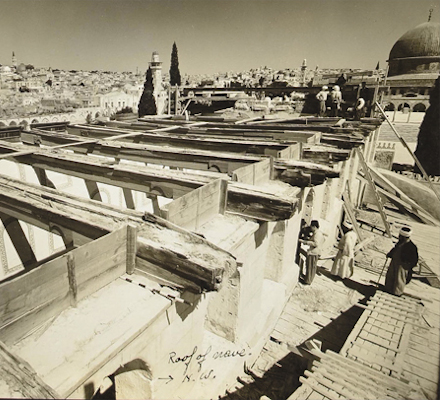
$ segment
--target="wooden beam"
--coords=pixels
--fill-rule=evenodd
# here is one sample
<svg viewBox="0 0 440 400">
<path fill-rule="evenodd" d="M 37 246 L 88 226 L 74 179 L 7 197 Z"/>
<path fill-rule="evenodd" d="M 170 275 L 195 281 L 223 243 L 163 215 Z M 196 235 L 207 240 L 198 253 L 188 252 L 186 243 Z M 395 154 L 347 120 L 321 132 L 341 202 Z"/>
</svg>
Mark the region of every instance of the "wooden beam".
<svg viewBox="0 0 440 400">
<path fill-rule="evenodd" d="M 62 195 L 52 189 L 23 183 L 13 179 L 0 176 L 0 211 L 4 213 L 49 231 L 51 224 L 72 230 L 82 243 L 99 238 L 116 229 L 122 224 L 132 222 L 139 227 L 137 257 L 146 261 L 155 268 L 154 272 L 160 276 L 162 272 L 169 279 L 175 278 L 186 288 L 193 291 L 214 290 L 218 289 L 218 279 L 221 279 L 226 263 L 235 264 L 235 259 L 228 253 L 199 236 L 159 218 L 147 213 L 142 213 L 131 210 L 126 210 L 80 198 L 66 193 Z"/>
<path fill-rule="evenodd" d="M 86 179 L 84 180 L 90 199 L 102 202 L 102 199 L 97 183 L 88 179 Z"/>
<path fill-rule="evenodd" d="M 218 179 L 193 191 L 166 205 L 162 210 L 162 216 L 172 222 L 187 229 L 196 231 L 207 222 L 211 220 L 217 215 L 221 214 L 225 197 L 227 196 L 227 182 Z"/>
<path fill-rule="evenodd" d="M 190 135 L 185 136 L 168 134 L 123 131 L 126 133 L 121 134 L 121 130 L 117 130 L 106 128 L 91 128 L 90 126 L 72 125 L 67 128 L 68 133 L 79 136 L 95 137 L 99 139 L 106 138 L 106 140 L 111 140 L 118 137 L 124 141 L 127 140 L 132 141 L 133 139 L 127 135 L 131 134 L 136 135 L 139 141 L 157 145 L 164 145 L 172 147 L 184 147 L 190 149 L 196 149 L 227 152 L 244 154 L 246 153 L 253 154 L 268 155 L 272 151 L 278 151 L 288 147 L 291 143 L 285 143 L 273 141 L 268 142 L 264 141 L 236 139 L 224 139 L 197 137 Z"/>
<path fill-rule="evenodd" d="M 20 259 L 25 269 L 29 270 L 32 265 L 35 265 L 37 261 L 34 252 L 27 239 L 19 222 L 16 218 L 8 216 L 8 215 L 0 211 L 0 218 L 3 224 Z"/>
<path fill-rule="evenodd" d="M 90 145 L 86 139 L 82 139 L 85 145 L 76 145 L 77 152 L 87 153 L 147 163 L 151 163 L 184 168 L 199 169 L 209 169 L 214 166 L 223 172 L 231 173 L 236 168 L 256 162 L 261 160 L 261 156 L 255 155 L 246 155 L 234 153 L 214 152 L 214 151 L 176 147 L 172 148 L 164 145 L 156 145 L 122 142 L 115 143 L 103 140 L 99 140 L 96 144 Z M 34 137 L 38 137 L 44 145 L 52 146 L 61 143 L 65 144 L 74 143 L 81 139 L 74 135 L 66 134 L 56 134 L 52 132 L 38 132 L 31 133 L 27 132 L 22 134 L 22 141 L 25 143 L 33 143 Z"/>
<path fill-rule="evenodd" d="M 215 178 L 209 175 L 195 174 L 177 170 L 171 171 L 125 164 L 117 164 L 111 165 L 101 158 L 69 154 L 53 154 L 44 150 L 38 152 L 28 156 L 21 156 L 17 161 L 32 165 L 37 165 L 60 173 L 67 174 L 91 181 L 97 181 L 127 189 L 140 191 L 151 195 L 162 194 L 166 197 L 178 197 L 193 190 L 213 181 Z M 227 187 L 232 196 L 228 196 L 227 210 L 237 213 L 241 209 L 241 214 L 248 217 L 265 220 L 281 220 L 292 217 L 298 200 L 287 200 L 264 191 L 244 187 L 231 182 Z M 0 143 L 0 151 L 5 151 L 17 148 L 16 145 Z M 239 204 L 233 204 L 235 200 Z M 247 206 L 243 203 L 247 201 Z"/>
<path fill-rule="evenodd" d="M 392 236 L 389 224 L 386 217 L 381 200 L 376 190 L 376 187 L 370 173 L 369 168 L 363 156 L 362 152 L 356 149 L 362 168 L 371 188 L 379 210 L 387 235 L 391 238 Z"/>
<path fill-rule="evenodd" d="M 347 188 L 345 192 L 345 193 L 342 194 L 342 198 L 344 202 L 343 204 L 344 208 L 348 215 L 352 223 L 354 229 L 357 235 L 360 243 L 364 239 L 359 226 L 354 211 Z"/>
<path fill-rule="evenodd" d="M 127 208 L 135 210 L 135 204 L 132 192 L 131 190 L 127 188 L 122 188 L 125 201 Z"/>
<path fill-rule="evenodd" d="M 77 285 L 75 267 L 75 263 L 74 256 L 70 253 L 69 252 L 66 256 L 67 265 L 68 277 L 69 286 L 70 300 L 70 305 L 74 307 L 77 307 L 77 299 L 78 289 Z"/>
<path fill-rule="evenodd" d="M 60 399 L 61 397 L 58 393 L 43 381 L 31 366 L 30 364 L 23 359 L 12 352 L 10 348 L 0 341 L 0 362 L 2 373 L 1 379 L 3 389 L 17 397 L 35 399 Z"/>
<path fill-rule="evenodd" d="M 266 156 L 256 155 L 246 155 L 202 150 L 179 148 L 171 148 L 164 146 L 157 146 L 142 144 L 119 142 L 113 143 L 102 140 L 92 146 L 86 143 L 82 146 L 76 145 L 77 152 L 93 154 L 140 162 L 158 164 L 173 167 L 208 170 L 213 168 L 221 172 L 231 174 L 238 168 L 264 160 Z M 290 159 L 274 159 L 274 166 L 277 171 L 274 178 L 279 177 L 286 169 L 294 172 L 293 176 L 299 171 L 304 171 L 299 175 L 310 174 L 312 184 L 321 184 L 325 178 L 339 177 L 339 173 L 332 168 L 315 163 Z M 58 143 L 76 143 L 78 137 L 67 134 L 56 134 L 49 132 L 39 132 L 38 136 L 44 144 L 52 146 Z M 32 142 L 37 134 L 23 133 L 22 138 L 25 143 Z M 333 150 L 326 147 L 324 153 L 327 160 Z M 344 159 L 350 155 L 345 149 L 342 154 Z M 296 185 L 295 181 L 292 177 L 287 182 L 292 185 Z M 303 186 L 301 178 L 297 185 Z M 339 158 L 335 156 L 336 162 Z"/>
<path fill-rule="evenodd" d="M 126 270 L 127 274 L 133 274 L 135 270 L 136 264 L 137 237 L 137 226 L 130 223 L 127 227 L 127 248 L 126 253 L 127 251 L 126 264 Z"/>
<path fill-rule="evenodd" d="M 374 181 L 380 186 L 382 187 L 383 191 L 382 193 L 388 197 L 388 193 L 390 198 L 392 197 L 393 201 L 401 204 L 405 208 L 416 214 L 421 219 L 425 222 L 434 225 L 439 225 L 439 221 L 435 218 L 427 211 L 417 203 L 410 198 L 402 191 L 388 179 L 376 168 L 370 166 L 370 172 Z"/>
<path fill-rule="evenodd" d="M 41 168 L 37 167 L 33 167 L 34 170 L 37 176 L 38 182 L 39 180 L 40 185 L 49 187 L 55 189 L 57 189 L 56 188 L 53 182 L 48 178 L 45 170 Z"/>
</svg>

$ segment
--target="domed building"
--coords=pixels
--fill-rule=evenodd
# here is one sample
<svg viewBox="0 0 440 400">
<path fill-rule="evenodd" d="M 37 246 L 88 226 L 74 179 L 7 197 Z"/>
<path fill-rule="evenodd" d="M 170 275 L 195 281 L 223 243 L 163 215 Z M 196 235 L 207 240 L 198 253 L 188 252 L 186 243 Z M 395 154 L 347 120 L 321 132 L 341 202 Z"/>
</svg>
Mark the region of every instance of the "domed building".
<svg viewBox="0 0 440 400">
<path fill-rule="evenodd" d="M 391 50 L 388 61 L 389 65 L 388 77 L 408 74 L 413 74 L 438 73 L 440 66 L 440 24 L 432 22 L 427 22 L 421 24 L 407 32 L 397 41 Z"/>
<path fill-rule="evenodd" d="M 429 104 L 429 93 L 439 75 L 440 69 L 440 24 L 433 22 L 425 22 L 408 31 L 397 40 L 390 52 L 388 62 L 388 72 L 386 82 L 386 90 L 383 98 L 388 110 L 419 111 L 424 112 Z"/>
</svg>

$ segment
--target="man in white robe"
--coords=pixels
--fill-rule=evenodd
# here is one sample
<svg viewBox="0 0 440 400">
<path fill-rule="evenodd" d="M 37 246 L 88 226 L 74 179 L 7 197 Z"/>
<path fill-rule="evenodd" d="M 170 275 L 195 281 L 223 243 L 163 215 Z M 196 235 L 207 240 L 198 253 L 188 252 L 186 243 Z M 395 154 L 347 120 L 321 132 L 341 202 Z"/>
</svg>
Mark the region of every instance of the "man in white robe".
<svg viewBox="0 0 440 400">
<path fill-rule="evenodd" d="M 357 235 L 353 230 L 352 224 L 348 221 L 344 221 L 342 228 L 344 232 L 344 235 L 339 242 L 338 247 L 338 252 L 334 261 L 331 271 L 332 275 L 338 276 L 342 279 L 350 278 L 353 274 L 354 270 L 354 250 L 356 243 L 357 239 Z"/>
</svg>

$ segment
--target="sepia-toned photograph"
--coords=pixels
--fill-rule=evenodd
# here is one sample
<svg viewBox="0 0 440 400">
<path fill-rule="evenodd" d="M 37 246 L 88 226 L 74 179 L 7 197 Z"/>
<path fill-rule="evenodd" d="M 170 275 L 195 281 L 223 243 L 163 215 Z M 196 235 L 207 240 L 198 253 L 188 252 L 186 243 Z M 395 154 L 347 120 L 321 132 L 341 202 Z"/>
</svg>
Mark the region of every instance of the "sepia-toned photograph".
<svg viewBox="0 0 440 400">
<path fill-rule="evenodd" d="M 432 0 L 0 0 L 0 399 L 175 400 L 437 400 L 440 395 L 440 4 Z"/>
</svg>

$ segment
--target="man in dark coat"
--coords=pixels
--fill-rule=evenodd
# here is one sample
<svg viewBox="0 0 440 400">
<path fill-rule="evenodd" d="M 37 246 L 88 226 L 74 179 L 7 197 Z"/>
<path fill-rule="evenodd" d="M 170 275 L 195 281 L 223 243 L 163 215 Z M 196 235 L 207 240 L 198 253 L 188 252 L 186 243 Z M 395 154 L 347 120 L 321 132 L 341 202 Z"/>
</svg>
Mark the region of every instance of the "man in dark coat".
<svg viewBox="0 0 440 400">
<path fill-rule="evenodd" d="M 310 285 L 314 279 L 317 269 L 317 264 L 320 254 L 321 256 L 322 249 L 325 239 L 323 233 L 319 229 L 319 222 L 316 220 L 312 220 L 310 226 L 312 233 L 311 237 L 307 240 L 303 239 L 299 239 L 299 243 L 305 244 L 309 246 L 307 253 L 306 262 L 306 270 L 304 280 L 304 284 Z"/>
<path fill-rule="evenodd" d="M 410 227 L 402 227 L 399 233 L 399 240 L 392 250 L 387 254 L 387 258 L 391 258 L 391 262 L 386 275 L 385 286 L 386 291 L 397 296 L 401 296 L 407 283 L 409 283 L 412 277 L 412 269 L 417 265 L 418 259 L 418 253 L 416 245 L 410 240 L 410 237 L 412 232 Z"/>
</svg>

